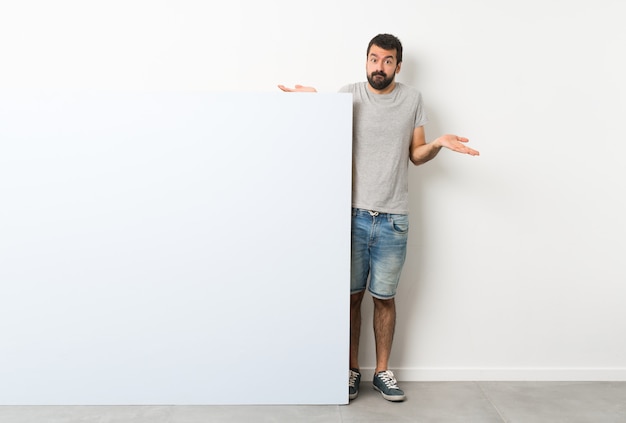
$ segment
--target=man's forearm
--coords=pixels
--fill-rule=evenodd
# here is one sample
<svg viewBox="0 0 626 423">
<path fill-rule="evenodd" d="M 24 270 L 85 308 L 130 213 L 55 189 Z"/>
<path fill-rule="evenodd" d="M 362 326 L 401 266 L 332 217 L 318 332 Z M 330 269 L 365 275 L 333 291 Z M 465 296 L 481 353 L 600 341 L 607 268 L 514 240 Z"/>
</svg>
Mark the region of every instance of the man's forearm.
<svg viewBox="0 0 626 423">
<path fill-rule="evenodd" d="M 410 161 L 415 165 L 420 165 L 425 163 L 433 159 L 438 154 L 442 147 L 436 140 L 429 143 L 423 144 L 411 150 Z"/>
</svg>

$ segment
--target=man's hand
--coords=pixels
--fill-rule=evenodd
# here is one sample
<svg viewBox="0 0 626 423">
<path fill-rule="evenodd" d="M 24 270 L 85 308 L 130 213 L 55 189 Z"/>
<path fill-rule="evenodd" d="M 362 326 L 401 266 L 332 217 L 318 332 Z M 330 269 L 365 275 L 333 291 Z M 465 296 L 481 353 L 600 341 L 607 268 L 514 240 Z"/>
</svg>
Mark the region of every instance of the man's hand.
<svg viewBox="0 0 626 423">
<path fill-rule="evenodd" d="M 295 85 L 295 88 L 290 88 L 286 87 L 283 85 L 278 85 L 278 88 L 285 92 L 317 92 L 317 90 L 313 87 L 304 86 L 300 85 Z"/>
<path fill-rule="evenodd" d="M 440 137 L 435 140 L 435 144 L 449 149 L 460 153 L 467 154 L 474 156 L 478 156 L 479 152 L 478 151 L 468 147 L 465 145 L 469 140 L 463 137 L 448 134 Z"/>
</svg>

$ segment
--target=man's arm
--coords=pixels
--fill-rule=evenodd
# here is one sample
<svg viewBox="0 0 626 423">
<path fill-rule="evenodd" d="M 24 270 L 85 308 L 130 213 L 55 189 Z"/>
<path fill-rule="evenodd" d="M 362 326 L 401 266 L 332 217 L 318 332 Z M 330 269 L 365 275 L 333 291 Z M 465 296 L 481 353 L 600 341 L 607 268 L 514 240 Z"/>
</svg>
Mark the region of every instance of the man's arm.
<svg viewBox="0 0 626 423">
<path fill-rule="evenodd" d="M 425 163 L 436 157 L 440 150 L 444 147 L 457 152 L 474 156 L 480 155 L 478 151 L 468 147 L 465 145 L 469 140 L 466 138 L 448 134 L 439 137 L 430 143 L 426 143 L 425 138 L 425 134 L 423 126 L 414 129 L 412 142 L 410 148 L 410 159 L 413 164 L 418 165 Z"/>
</svg>

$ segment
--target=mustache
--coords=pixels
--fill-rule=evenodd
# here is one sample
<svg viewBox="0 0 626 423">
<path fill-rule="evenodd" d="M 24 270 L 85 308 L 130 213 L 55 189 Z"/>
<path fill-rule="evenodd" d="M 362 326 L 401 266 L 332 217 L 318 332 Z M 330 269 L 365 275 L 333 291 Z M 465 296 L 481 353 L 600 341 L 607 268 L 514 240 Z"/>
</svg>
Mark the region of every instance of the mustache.
<svg viewBox="0 0 626 423">
<path fill-rule="evenodd" d="M 378 75 L 383 76 L 385 79 L 387 76 L 387 74 L 385 72 L 381 71 L 374 71 L 373 73 L 372 71 L 371 77 L 374 77 Z"/>
</svg>

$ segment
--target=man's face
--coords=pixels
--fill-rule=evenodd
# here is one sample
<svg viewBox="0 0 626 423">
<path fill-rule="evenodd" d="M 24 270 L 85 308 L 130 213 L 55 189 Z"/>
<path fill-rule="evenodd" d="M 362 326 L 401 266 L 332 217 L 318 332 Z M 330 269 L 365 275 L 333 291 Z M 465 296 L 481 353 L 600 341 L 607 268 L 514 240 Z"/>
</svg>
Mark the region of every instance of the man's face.
<svg viewBox="0 0 626 423">
<path fill-rule="evenodd" d="M 384 91 L 394 80 L 395 76 L 400 70 L 400 65 L 397 61 L 396 55 L 397 53 L 395 49 L 391 50 L 385 50 L 375 45 L 372 45 L 368 54 L 366 69 L 368 82 L 375 90 Z"/>
</svg>

